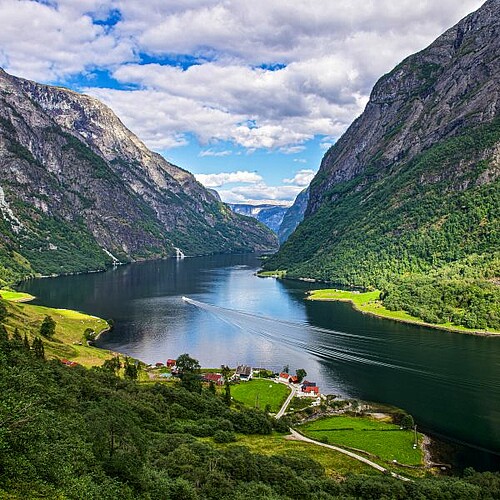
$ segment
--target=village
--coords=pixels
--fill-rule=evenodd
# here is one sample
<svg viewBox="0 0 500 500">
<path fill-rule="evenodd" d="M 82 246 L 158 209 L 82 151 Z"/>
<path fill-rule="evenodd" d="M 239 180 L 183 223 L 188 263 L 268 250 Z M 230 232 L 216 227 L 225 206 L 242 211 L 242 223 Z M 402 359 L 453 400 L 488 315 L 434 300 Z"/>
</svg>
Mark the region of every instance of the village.
<svg viewBox="0 0 500 500">
<path fill-rule="evenodd" d="M 266 393 L 272 393 L 273 385 L 262 384 L 258 385 L 250 384 L 253 390 L 239 389 L 239 385 L 253 381 L 270 382 L 287 387 L 284 391 L 274 391 L 277 397 L 278 393 L 283 396 L 278 409 L 275 404 L 270 404 L 271 408 L 278 418 L 286 412 L 293 398 L 305 398 L 304 404 L 299 406 L 319 406 L 326 396 L 322 395 L 316 382 L 305 379 L 307 375 L 306 370 L 298 369 L 295 375 L 289 373 L 288 366 L 283 367 L 283 371 L 277 372 L 260 367 L 256 368 L 246 364 L 240 364 L 234 369 L 228 370 L 227 382 L 231 387 L 231 392 L 235 400 L 239 400 L 241 394 L 244 403 L 248 398 L 249 392 L 255 400 L 251 406 L 260 407 L 266 399 Z M 147 367 L 150 379 L 174 380 L 180 374 L 176 364 L 176 359 L 167 359 L 165 363 L 158 362 Z M 226 379 L 221 370 L 201 369 L 200 378 L 203 383 L 220 387 L 226 385 Z"/>
</svg>

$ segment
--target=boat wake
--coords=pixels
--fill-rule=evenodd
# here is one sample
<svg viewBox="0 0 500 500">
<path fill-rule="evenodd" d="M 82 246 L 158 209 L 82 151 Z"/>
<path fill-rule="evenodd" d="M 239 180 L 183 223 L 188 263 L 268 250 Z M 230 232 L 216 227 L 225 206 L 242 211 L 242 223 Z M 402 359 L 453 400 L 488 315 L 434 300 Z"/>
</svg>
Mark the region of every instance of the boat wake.
<svg viewBox="0 0 500 500">
<path fill-rule="evenodd" d="M 445 385 L 456 385 L 457 381 L 443 373 L 432 373 L 425 366 L 414 363 L 410 360 L 402 363 L 399 355 L 387 352 L 381 345 L 386 341 L 375 336 L 359 335 L 312 326 L 304 322 L 295 322 L 263 316 L 243 311 L 231 309 L 203 302 L 186 297 L 182 297 L 183 301 L 201 310 L 208 312 L 228 324 L 247 334 L 260 337 L 282 348 L 286 348 L 296 352 L 307 353 L 321 360 L 334 361 L 351 365 L 356 364 L 373 366 L 425 377 L 429 377 Z M 460 381 L 460 385 L 466 387 L 470 385 L 470 390 L 478 390 L 477 382 L 473 384 L 464 379 Z"/>
</svg>

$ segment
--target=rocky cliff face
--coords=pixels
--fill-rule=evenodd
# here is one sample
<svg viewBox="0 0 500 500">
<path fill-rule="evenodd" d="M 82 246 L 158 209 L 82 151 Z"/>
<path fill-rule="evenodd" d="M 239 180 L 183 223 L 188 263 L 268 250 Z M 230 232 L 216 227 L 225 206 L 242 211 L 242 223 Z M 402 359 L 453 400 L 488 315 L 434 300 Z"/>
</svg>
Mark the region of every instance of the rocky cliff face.
<svg viewBox="0 0 500 500">
<path fill-rule="evenodd" d="M 389 175 L 438 142 L 460 135 L 463 131 L 491 121 L 499 114 L 500 88 L 499 56 L 500 52 L 500 1 L 488 0 L 481 8 L 447 31 L 426 49 L 407 58 L 392 71 L 377 82 L 364 112 L 324 157 L 318 174 L 311 184 L 311 193 L 307 214 L 314 214 L 325 201 L 335 201 L 337 194 L 329 192 L 337 185 L 356 178 L 370 168 L 372 178 Z M 485 180 L 496 172 L 485 172 Z M 433 180 L 423 177 L 423 183 Z M 358 185 L 358 190 L 365 187 Z"/>
<path fill-rule="evenodd" d="M 478 11 L 468 16 L 422 51 L 409 57 L 377 82 L 364 112 L 323 158 L 320 170 L 310 185 L 310 197 L 305 218 L 274 258 L 266 262 L 267 269 L 288 269 L 288 276 L 311 277 L 351 285 L 379 286 L 407 272 L 428 272 L 451 266 L 463 276 L 480 261 L 483 269 L 475 274 L 494 278 L 500 270 L 492 264 L 500 249 L 500 25 L 500 0 L 488 0 Z"/>
<path fill-rule="evenodd" d="M 309 198 L 309 187 L 300 192 L 297 196 L 292 206 L 288 208 L 284 215 L 283 219 L 278 232 L 278 237 L 280 244 L 285 242 L 303 219 L 307 206 Z"/>
<path fill-rule="evenodd" d="M 176 246 L 188 255 L 259 250 L 268 250 L 277 244 L 274 235 L 263 226 L 233 213 L 212 194 L 197 182 L 190 173 L 169 163 L 161 156 L 148 150 L 142 142 L 120 122 L 119 118 L 107 107 L 95 99 L 65 89 L 43 85 L 13 77 L 0 70 L 0 211 L 0 279 L 8 281 L 33 272 L 45 274 L 99 269 L 116 260 L 125 261 L 174 255 Z"/>
</svg>

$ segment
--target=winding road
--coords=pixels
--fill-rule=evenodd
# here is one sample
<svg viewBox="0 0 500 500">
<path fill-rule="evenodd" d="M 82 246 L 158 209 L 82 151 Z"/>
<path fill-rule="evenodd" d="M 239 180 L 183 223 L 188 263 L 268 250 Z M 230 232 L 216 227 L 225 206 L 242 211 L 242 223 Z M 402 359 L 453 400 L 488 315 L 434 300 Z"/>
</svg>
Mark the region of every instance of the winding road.
<svg viewBox="0 0 500 500">
<path fill-rule="evenodd" d="M 316 441 L 305 436 L 290 428 L 291 436 L 287 437 L 289 439 L 306 442 L 319 446 L 325 447 L 344 454 L 348 456 L 364 463 L 370 466 L 383 473 L 389 473 L 393 477 L 399 479 L 403 481 L 411 481 L 410 479 L 390 471 L 384 467 L 362 456 L 355 453 L 336 446 Z"/>
</svg>

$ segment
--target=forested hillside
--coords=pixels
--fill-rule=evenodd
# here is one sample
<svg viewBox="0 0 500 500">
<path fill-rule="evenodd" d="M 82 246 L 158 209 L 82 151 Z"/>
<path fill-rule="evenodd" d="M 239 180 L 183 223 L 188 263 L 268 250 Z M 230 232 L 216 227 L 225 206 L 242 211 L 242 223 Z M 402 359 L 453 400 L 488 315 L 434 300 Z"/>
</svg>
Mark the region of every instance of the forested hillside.
<svg viewBox="0 0 500 500">
<path fill-rule="evenodd" d="M 467 500 L 500 498 L 500 476 L 492 473 L 480 474 L 470 471 L 464 479 L 426 479 L 406 483 L 384 476 L 351 476 L 342 482 L 328 478 L 320 464 L 300 455 L 256 454 L 237 444 L 219 445 L 236 440 L 237 433 L 267 435 L 274 431 L 286 431 L 286 423 L 278 421 L 259 410 L 229 408 L 220 397 L 196 384 L 191 385 L 192 392 L 183 387 L 160 384 L 141 384 L 115 374 L 116 366 L 110 361 L 101 368 L 68 367 L 56 360 L 45 361 L 40 346 L 30 350 L 23 340 L 22 332 L 9 334 L 0 323 L 0 498 L 12 500 L 47 498 L 99 500 L 134 499 L 154 500 L 183 499 L 195 500 L 280 499 L 319 499 L 380 498 L 436 500 L 442 499 Z"/>
<path fill-rule="evenodd" d="M 309 277 L 341 284 L 381 288 L 386 307 L 403 309 L 430 322 L 448 322 L 479 329 L 500 329 L 500 122 L 499 1 L 489 0 L 481 8 L 444 34 L 425 50 L 408 58 L 377 82 L 365 111 L 324 157 L 320 170 L 311 185 L 309 202 L 305 219 L 275 257 L 266 262 L 266 268 L 287 270 L 287 277 Z"/>
</svg>

